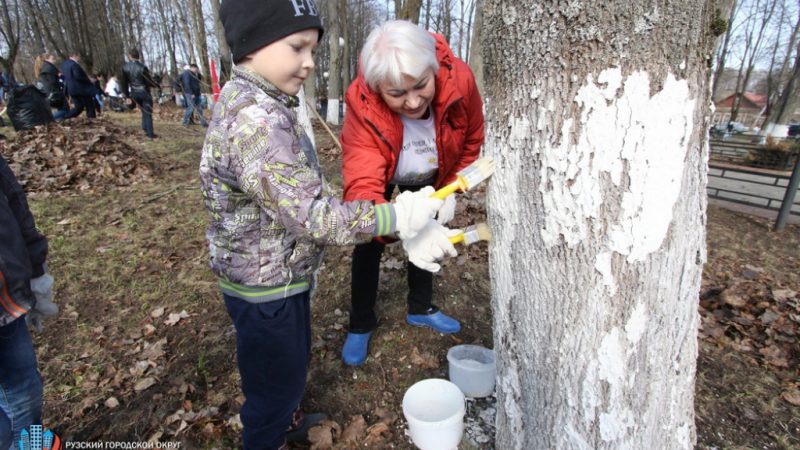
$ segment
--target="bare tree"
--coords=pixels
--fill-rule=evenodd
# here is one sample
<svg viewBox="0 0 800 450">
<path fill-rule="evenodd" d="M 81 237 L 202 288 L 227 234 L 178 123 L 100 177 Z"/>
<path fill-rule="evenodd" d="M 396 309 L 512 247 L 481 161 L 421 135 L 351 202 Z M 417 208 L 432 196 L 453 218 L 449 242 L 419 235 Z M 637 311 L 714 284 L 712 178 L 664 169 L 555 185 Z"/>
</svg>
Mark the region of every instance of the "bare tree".
<svg viewBox="0 0 800 450">
<path fill-rule="evenodd" d="M 13 73 L 14 64 L 19 50 L 20 38 L 20 33 L 22 20 L 20 12 L 21 11 L 19 3 L 13 0 L 0 0 L 0 7 L 3 11 L 0 11 L 0 37 L 2 37 L 4 46 L 7 52 L 5 56 L 0 56 L 0 63 L 8 73 Z"/>
<path fill-rule="evenodd" d="M 419 23 L 420 12 L 422 3 L 421 0 L 394 0 L 395 10 L 395 18 L 399 20 L 407 20 L 417 24 Z"/>
<path fill-rule="evenodd" d="M 724 24 L 725 29 L 724 36 L 722 43 L 718 52 L 718 57 L 716 63 L 716 72 L 713 80 L 712 97 L 716 99 L 719 94 L 719 84 L 722 78 L 723 73 L 726 67 L 726 62 L 729 49 L 728 49 L 733 31 L 733 22 L 740 4 L 737 0 L 733 0 L 730 10 L 726 16 L 727 20 Z M 717 29 L 719 30 L 723 25 L 721 21 L 724 15 L 724 11 L 716 10 Z"/>
<path fill-rule="evenodd" d="M 696 439 L 693 404 L 699 318 L 697 301 L 705 252 L 707 130 L 709 95 L 709 64 L 714 36 L 708 32 L 714 5 L 709 1 L 662 1 L 645 4 L 623 0 L 565 3 L 557 1 L 485 0 L 483 38 L 487 105 L 486 153 L 497 158 L 499 169 L 490 181 L 487 194 L 489 221 L 495 236 L 490 251 L 495 350 L 498 356 L 497 449 L 691 449 Z"/>
<path fill-rule="evenodd" d="M 791 74 L 785 86 L 779 99 L 774 106 L 766 120 L 763 129 L 764 135 L 769 135 L 783 137 L 787 136 L 788 127 L 788 123 L 795 111 L 800 105 L 800 90 L 797 85 L 800 84 L 800 44 L 795 53 L 794 67 Z"/>
<path fill-rule="evenodd" d="M 331 0 L 327 2 L 328 24 L 327 28 L 329 47 L 329 60 L 327 84 L 327 108 L 326 121 L 333 124 L 339 124 L 339 100 L 342 90 L 341 65 L 341 49 L 340 43 L 341 35 L 339 25 L 338 15 L 339 2 L 335 0 Z"/>
<path fill-rule="evenodd" d="M 751 14 L 745 38 L 745 44 L 744 55 L 739 70 L 735 95 L 733 105 L 731 109 L 730 121 L 735 121 L 738 115 L 743 95 L 747 89 L 759 53 L 762 49 L 762 45 L 768 26 L 770 23 L 777 4 L 779 0 L 756 0 L 753 4 L 753 13 Z"/>
<path fill-rule="evenodd" d="M 211 2 L 214 13 L 215 32 L 219 48 L 219 53 L 221 61 L 220 78 L 221 83 L 230 76 L 232 61 L 231 51 L 225 38 L 224 29 L 219 15 L 220 5 L 220 0 L 211 0 Z"/>
<path fill-rule="evenodd" d="M 475 14 L 473 32 L 469 49 L 469 64 L 474 74 L 480 91 L 484 93 L 483 52 L 482 42 L 483 16 L 484 0 L 477 0 L 475 8 Z"/>
</svg>

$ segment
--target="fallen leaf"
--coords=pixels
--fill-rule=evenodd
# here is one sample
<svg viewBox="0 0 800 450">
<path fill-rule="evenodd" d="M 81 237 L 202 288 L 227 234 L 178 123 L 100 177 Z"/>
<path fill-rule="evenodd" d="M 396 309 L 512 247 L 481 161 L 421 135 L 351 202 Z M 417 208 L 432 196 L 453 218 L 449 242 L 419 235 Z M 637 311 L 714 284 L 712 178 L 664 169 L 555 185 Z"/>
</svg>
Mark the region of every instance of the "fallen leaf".
<svg viewBox="0 0 800 450">
<path fill-rule="evenodd" d="M 357 415 L 352 417 L 351 422 L 346 427 L 342 433 L 340 440 L 345 443 L 356 443 L 360 442 L 361 438 L 364 434 L 367 428 L 367 424 L 362 415 Z"/>
<path fill-rule="evenodd" d="M 367 436 L 364 442 L 364 445 L 369 448 L 373 448 L 377 447 L 379 443 L 382 443 L 385 439 L 384 435 L 390 436 L 391 432 L 388 425 L 383 422 L 379 422 L 367 428 Z"/>
<path fill-rule="evenodd" d="M 156 380 L 152 377 L 147 377 L 140 380 L 135 384 L 134 389 L 136 392 L 140 392 L 145 390 L 152 386 L 156 383 Z"/>
<path fill-rule="evenodd" d="M 173 326 L 179 322 L 183 319 L 190 317 L 190 315 L 184 310 L 183 310 L 179 313 L 173 313 L 169 314 L 168 319 L 164 322 L 166 325 Z"/>
<path fill-rule="evenodd" d="M 156 318 L 160 317 L 164 314 L 165 310 L 165 308 L 163 307 L 158 307 L 151 312 L 150 315 L 152 318 Z"/>
<path fill-rule="evenodd" d="M 335 421 L 326 420 L 311 428 L 308 433 L 308 439 L 311 444 L 310 450 L 330 450 L 333 446 L 334 435 L 339 433 L 340 427 Z"/>
<path fill-rule="evenodd" d="M 439 367 L 438 359 L 434 356 L 428 353 L 420 353 L 417 347 L 414 347 L 410 359 L 411 363 L 420 367 L 428 369 L 435 369 Z"/>
<path fill-rule="evenodd" d="M 800 406 L 800 391 L 794 390 L 790 391 L 783 392 L 782 396 L 784 400 L 791 404 L 795 406 Z"/>
</svg>

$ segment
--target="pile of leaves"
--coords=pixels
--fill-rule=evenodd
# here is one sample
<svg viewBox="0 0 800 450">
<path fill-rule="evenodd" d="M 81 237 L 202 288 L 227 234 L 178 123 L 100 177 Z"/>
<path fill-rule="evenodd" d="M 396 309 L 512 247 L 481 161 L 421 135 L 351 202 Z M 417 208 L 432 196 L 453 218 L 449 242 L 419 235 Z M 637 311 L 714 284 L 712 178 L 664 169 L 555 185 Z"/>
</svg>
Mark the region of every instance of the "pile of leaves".
<svg viewBox="0 0 800 450">
<path fill-rule="evenodd" d="M 698 335 L 705 341 L 721 347 L 728 347 L 738 351 L 753 363 L 770 369 L 783 380 L 785 388 L 783 398 L 790 403 L 800 407 L 800 343 L 798 336 L 800 329 L 800 298 L 796 291 L 782 287 L 763 268 L 746 265 L 740 273 L 721 283 L 716 283 L 712 280 L 705 282 L 700 298 L 700 309 L 702 325 Z"/>
<path fill-rule="evenodd" d="M 157 166 L 153 159 L 127 144 L 143 138 L 106 120 L 73 119 L 63 124 L 51 124 L 20 132 L 11 140 L 0 141 L 0 152 L 7 161 L 27 192 L 90 191 L 110 186 L 126 186 L 151 178 Z"/>
</svg>

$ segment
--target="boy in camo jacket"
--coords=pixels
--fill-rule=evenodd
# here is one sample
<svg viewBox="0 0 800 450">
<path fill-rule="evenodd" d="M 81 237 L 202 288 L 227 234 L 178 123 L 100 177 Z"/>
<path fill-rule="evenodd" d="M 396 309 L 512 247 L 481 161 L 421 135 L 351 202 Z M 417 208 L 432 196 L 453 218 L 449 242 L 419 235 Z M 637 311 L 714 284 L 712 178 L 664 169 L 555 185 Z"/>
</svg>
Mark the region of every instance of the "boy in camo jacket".
<svg viewBox="0 0 800 450">
<path fill-rule="evenodd" d="M 215 106 L 202 151 L 200 175 L 204 200 L 212 222 L 207 233 L 212 270 L 218 277 L 225 304 L 237 332 L 236 345 L 242 390 L 246 399 L 241 411 L 244 449 L 286 449 L 287 440 L 302 440 L 314 419 L 298 414 L 310 353 L 310 294 L 324 245 L 345 245 L 369 241 L 375 236 L 399 234 L 410 259 L 431 263 L 447 254 L 455 257 L 455 250 L 447 238 L 449 231 L 431 220 L 443 202 L 430 198 L 433 188 L 401 194 L 394 203 L 375 205 L 370 201 L 343 202 L 330 193 L 322 178 L 316 153 L 296 118 L 297 94 L 314 67 L 313 53 L 324 32 L 313 0 L 223 0 L 220 15 L 235 64 L 231 80 L 225 85 Z"/>
</svg>

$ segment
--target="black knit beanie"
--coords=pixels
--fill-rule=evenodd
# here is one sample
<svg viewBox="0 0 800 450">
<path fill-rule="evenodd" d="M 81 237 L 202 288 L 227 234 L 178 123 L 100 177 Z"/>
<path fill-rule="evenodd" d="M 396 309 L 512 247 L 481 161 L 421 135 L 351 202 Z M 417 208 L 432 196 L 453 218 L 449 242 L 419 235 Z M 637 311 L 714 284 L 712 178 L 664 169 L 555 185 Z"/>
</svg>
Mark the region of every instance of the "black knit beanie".
<svg viewBox="0 0 800 450">
<path fill-rule="evenodd" d="M 246 56 L 261 48 L 287 36 L 306 29 L 315 28 L 319 30 L 319 40 L 323 34 L 323 29 L 318 10 L 314 0 L 223 0 L 220 9 L 220 18 L 224 27 L 226 40 L 231 50 L 234 63 L 238 63 Z"/>
</svg>

